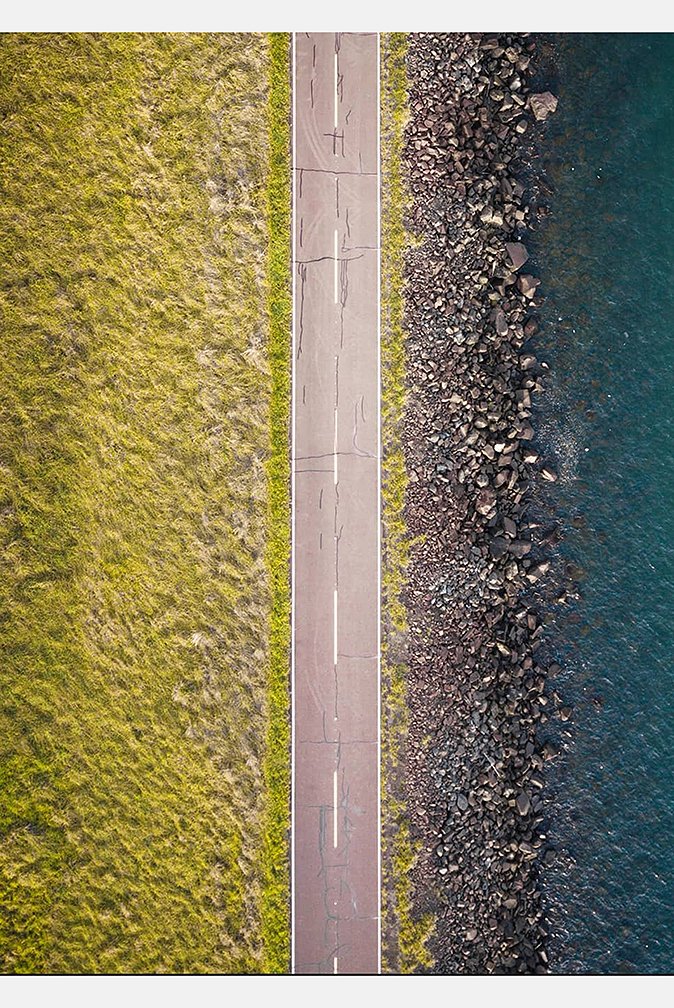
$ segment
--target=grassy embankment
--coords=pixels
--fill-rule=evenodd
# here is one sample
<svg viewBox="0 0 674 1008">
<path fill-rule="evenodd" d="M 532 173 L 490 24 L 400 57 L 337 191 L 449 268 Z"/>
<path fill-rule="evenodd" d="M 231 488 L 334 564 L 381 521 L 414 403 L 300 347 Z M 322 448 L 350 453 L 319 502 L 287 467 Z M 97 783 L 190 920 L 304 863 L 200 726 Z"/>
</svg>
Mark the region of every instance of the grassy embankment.
<svg viewBox="0 0 674 1008">
<path fill-rule="evenodd" d="M 288 777 L 287 678 L 289 210 L 287 36 L 115 35 L 5 35 L 0 42 L 0 140 L 3 357 L 0 363 L 0 532 L 4 558 L 0 589 L 0 775 L 0 968 L 6 972 L 272 971 L 286 968 L 288 957 L 287 870 Z"/>
<path fill-rule="evenodd" d="M 382 667 L 383 721 L 382 725 L 383 889 L 383 963 L 387 972 L 408 973 L 431 966 L 431 960 L 424 943 L 430 932 L 430 921 L 415 919 L 409 873 L 417 855 L 408 825 L 401 768 L 407 731 L 407 704 L 405 650 L 407 628 L 405 608 L 400 598 L 405 582 L 410 544 L 403 515 L 407 482 L 401 427 L 405 406 L 405 353 L 403 277 L 404 253 L 409 240 L 404 224 L 406 197 L 402 160 L 403 136 L 407 115 L 406 34 L 390 33 L 381 35 L 382 262 L 381 269 L 382 327 L 382 514 L 383 518 L 382 597 L 383 644 Z"/>
</svg>

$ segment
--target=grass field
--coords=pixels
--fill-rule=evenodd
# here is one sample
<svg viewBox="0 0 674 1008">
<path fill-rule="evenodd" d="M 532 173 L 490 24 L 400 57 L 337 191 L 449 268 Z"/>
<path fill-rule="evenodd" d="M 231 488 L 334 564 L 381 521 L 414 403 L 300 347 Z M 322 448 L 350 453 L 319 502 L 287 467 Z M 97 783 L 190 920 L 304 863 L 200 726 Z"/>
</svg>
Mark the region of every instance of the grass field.
<svg viewBox="0 0 674 1008">
<path fill-rule="evenodd" d="M 411 238 L 404 227 L 407 198 L 402 158 L 405 125 L 407 118 L 406 33 L 387 33 L 381 35 L 381 132 L 382 168 L 381 235 L 382 250 L 381 273 L 382 458 L 382 517 L 383 527 L 382 596 L 382 961 L 386 972 L 409 973 L 432 966 L 425 944 L 432 922 L 415 917 L 409 873 L 417 853 L 409 832 L 403 766 L 407 726 L 406 648 L 407 644 L 407 620 L 401 597 L 405 582 L 410 543 L 403 514 L 407 484 L 402 428 L 406 396 L 404 305 L 404 255 Z"/>
<path fill-rule="evenodd" d="M 4 35 L 0 41 L 0 246 L 4 267 L 0 301 L 4 350 L 0 362 L 0 533 L 4 558 L 0 584 L 0 968 L 5 972 L 255 972 L 284 970 L 288 963 L 288 464 L 287 460 L 289 291 L 288 40 L 285 35 Z"/>
</svg>

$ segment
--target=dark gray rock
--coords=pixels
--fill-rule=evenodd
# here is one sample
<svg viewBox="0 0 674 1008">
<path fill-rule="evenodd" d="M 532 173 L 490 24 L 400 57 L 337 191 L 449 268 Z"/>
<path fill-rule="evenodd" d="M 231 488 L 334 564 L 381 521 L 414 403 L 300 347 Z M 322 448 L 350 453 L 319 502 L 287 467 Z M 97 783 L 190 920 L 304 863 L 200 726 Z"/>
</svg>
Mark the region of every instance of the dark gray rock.
<svg viewBox="0 0 674 1008">
<path fill-rule="evenodd" d="M 516 802 L 517 808 L 520 816 L 524 817 L 528 815 L 531 809 L 531 803 L 529 795 L 525 792 L 521 792 L 517 797 Z"/>
<path fill-rule="evenodd" d="M 505 247 L 512 264 L 513 269 L 518 270 L 528 261 L 529 255 L 525 245 L 519 242 L 513 243 L 506 243 Z"/>
<path fill-rule="evenodd" d="M 496 311 L 495 320 L 495 328 L 498 335 L 503 336 L 507 335 L 508 331 L 508 322 L 505 313 L 500 309 Z"/>
<path fill-rule="evenodd" d="M 508 544 L 508 551 L 514 556 L 519 559 L 523 558 L 531 551 L 532 543 L 528 541 L 515 539 Z"/>
</svg>

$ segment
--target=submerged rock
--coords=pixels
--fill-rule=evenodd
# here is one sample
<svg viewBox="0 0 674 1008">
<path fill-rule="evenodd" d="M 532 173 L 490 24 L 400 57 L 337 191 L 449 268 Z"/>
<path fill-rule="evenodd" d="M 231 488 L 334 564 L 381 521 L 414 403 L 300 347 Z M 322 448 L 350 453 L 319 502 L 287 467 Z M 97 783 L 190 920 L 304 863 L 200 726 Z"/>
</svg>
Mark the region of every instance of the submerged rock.
<svg viewBox="0 0 674 1008">
<path fill-rule="evenodd" d="M 528 274 L 518 276 L 517 284 L 518 288 L 526 298 L 532 299 L 535 295 L 536 289 L 540 284 L 540 279 Z"/>
</svg>

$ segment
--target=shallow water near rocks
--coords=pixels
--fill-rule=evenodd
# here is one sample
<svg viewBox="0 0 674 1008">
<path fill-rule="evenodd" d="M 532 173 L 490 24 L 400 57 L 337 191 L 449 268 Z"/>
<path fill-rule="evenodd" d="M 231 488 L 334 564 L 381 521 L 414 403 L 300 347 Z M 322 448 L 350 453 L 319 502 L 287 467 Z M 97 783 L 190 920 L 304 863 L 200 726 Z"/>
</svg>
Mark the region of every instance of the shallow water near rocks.
<svg viewBox="0 0 674 1008">
<path fill-rule="evenodd" d="M 554 192 L 547 200 L 554 213 L 527 241 L 547 299 L 540 313 L 545 324 L 534 349 L 552 368 L 548 392 L 539 399 L 535 418 L 540 441 L 561 475 L 550 494 L 566 533 L 558 548 L 565 562 L 580 565 L 579 600 L 558 608 L 547 630 L 547 649 L 558 658 L 563 670 L 549 682 L 573 708 L 573 719 L 556 730 L 566 749 L 547 771 L 548 839 L 560 854 L 542 876 L 544 906 L 551 929 L 550 954 L 552 972 L 633 973 L 672 972 L 674 962 L 674 330 L 674 35 L 568 35 L 555 37 L 558 78 L 552 85 L 560 100 L 543 145 L 542 168 Z"/>
</svg>

